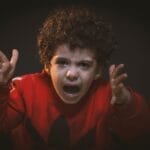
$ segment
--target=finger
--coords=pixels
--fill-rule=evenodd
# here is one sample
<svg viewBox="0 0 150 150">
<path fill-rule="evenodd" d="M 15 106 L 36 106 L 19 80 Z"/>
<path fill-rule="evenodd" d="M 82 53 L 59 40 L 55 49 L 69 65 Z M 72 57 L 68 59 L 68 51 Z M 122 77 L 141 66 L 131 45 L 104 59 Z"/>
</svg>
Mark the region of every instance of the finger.
<svg viewBox="0 0 150 150">
<path fill-rule="evenodd" d="M 13 49 L 12 52 L 12 56 L 10 60 L 10 64 L 11 64 L 13 68 L 15 68 L 19 55 L 19 53 L 17 49 Z"/>
<path fill-rule="evenodd" d="M 109 76 L 111 77 L 115 69 L 115 65 L 114 64 L 110 66 L 109 69 Z"/>
<path fill-rule="evenodd" d="M 5 54 L 1 51 L 0 52 L 0 62 L 4 62 L 8 61 L 8 59 Z"/>
<path fill-rule="evenodd" d="M 111 102 L 112 106 L 114 104 L 123 104 L 124 100 L 122 98 L 121 94 L 123 90 L 124 86 L 124 84 L 122 83 L 118 85 L 116 89 L 112 91 L 112 97 Z"/>
<path fill-rule="evenodd" d="M 11 67 L 9 61 L 2 63 L 0 70 L 1 73 L 6 73 Z"/>
<path fill-rule="evenodd" d="M 122 70 L 124 66 L 124 64 L 119 64 L 114 70 L 112 73 L 111 78 L 115 78 L 119 75 Z"/>
<path fill-rule="evenodd" d="M 9 61 L 6 56 L 5 56 L 3 52 L 0 53 L 0 56 L 2 57 L 0 57 L 2 61 L 1 69 L 0 72 L 4 74 L 6 74 L 10 73 L 10 75 L 12 71 L 13 72 L 15 68 L 16 63 L 18 58 L 18 52 L 15 48 L 14 50 L 13 48 L 12 55 L 10 62 Z"/>
<path fill-rule="evenodd" d="M 116 87 L 120 84 L 127 78 L 127 74 L 125 73 L 123 74 L 122 74 L 115 79 L 113 79 L 111 80 L 111 84 L 112 88 Z"/>
</svg>

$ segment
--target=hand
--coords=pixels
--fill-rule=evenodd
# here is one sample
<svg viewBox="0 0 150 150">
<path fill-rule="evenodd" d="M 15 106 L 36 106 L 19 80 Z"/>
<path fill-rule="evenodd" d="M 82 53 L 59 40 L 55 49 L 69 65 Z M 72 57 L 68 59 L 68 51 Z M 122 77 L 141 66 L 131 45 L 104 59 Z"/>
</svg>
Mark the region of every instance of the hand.
<svg viewBox="0 0 150 150">
<path fill-rule="evenodd" d="M 130 102 L 131 100 L 131 95 L 129 91 L 125 86 L 123 82 L 127 77 L 127 73 L 121 73 L 122 69 L 124 68 L 124 64 L 120 64 L 116 66 L 115 65 L 111 65 L 109 69 L 110 84 L 112 89 L 112 97 L 111 102 L 112 106 L 114 104 L 126 104 Z"/>
<path fill-rule="evenodd" d="M 8 81 L 10 80 L 14 73 L 16 65 L 18 58 L 18 54 L 19 56 L 18 50 L 14 49 L 12 51 L 12 55 L 10 60 L 8 60 L 8 59 L 2 51 L 0 51 L 0 86 L 4 86 L 7 85 Z"/>
</svg>

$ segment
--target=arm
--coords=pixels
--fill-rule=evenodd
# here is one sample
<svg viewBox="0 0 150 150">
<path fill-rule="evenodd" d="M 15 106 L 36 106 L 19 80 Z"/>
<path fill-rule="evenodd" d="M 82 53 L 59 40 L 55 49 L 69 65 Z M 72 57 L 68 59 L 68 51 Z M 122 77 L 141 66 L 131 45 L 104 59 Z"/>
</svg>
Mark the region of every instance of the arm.
<svg viewBox="0 0 150 150">
<path fill-rule="evenodd" d="M 19 92 L 15 86 L 13 85 L 10 86 L 10 80 L 13 75 L 16 65 L 18 58 L 18 52 L 17 50 L 13 50 L 11 60 L 10 58 L 10 62 L 5 55 L 0 51 L 0 132 L 3 132 L 8 131 L 15 127 L 18 124 L 22 117 L 22 114 L 14 108 L 12 107 L 11 103 L 12 99 L 14 99 L 18 100 L 22 98 L 19 96 Z"/>
<path fill-rule="evenodd" d="M 125 65 L 121 64 L 116 67 L 114 66 L 116 65 L 112 65 L 109 70 L 110 79 L 110 83 L 112 90 L 112 97 L 111 101 L 112 109 L 111 125 L 110 125 L 113 131 L 120 138 L 124 141 L 129 144 L 133 143 L 139 145 L 141 142 L 143 147 L 144 143 L 150 141 L 150 111 L 149 106 L 141 95 L 131 89 L 126 87 L 123 83 L 123 81 L 127 78 L 127 74 L 125 73 L 121 73 L 120 75 L 121 70 L 124 66 Z"/>
</svg>

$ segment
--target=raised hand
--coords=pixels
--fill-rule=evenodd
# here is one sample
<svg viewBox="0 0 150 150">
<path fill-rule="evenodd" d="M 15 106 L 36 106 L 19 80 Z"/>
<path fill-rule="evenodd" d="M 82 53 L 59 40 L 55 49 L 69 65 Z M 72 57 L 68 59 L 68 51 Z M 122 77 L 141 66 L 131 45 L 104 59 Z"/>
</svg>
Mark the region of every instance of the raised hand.
<svg viewBox="0 0 150 150">
<path fill-rule="evenodd" d="M 12 55 L 10 60 L 8 60 L 8 59 L 2 51 L 0 51 L 0 86 L 4 86 L 7 85 L 8 81 L 10 80 L 14 73 L 16 65 L 18 58 L 19 55 L 18 50 L 14 49 L 12 51 Z"/>
<path fill-rule="evenodd" d="M 112 106 L 114 104 L 126 104 L 130 102 L 131 100 L 131 95 L 129 91 L 125 86 L 123 82 L 127 77 L 127 74 L 125 73 L 121 73 L 123 68 L 124 68 L 124 64 L 120 64 L 116 66 L 115 65 L 111 65 L 109 69 L 110 84 L 112 89 L 112 97 L 111 102 Z"/>
</svg>

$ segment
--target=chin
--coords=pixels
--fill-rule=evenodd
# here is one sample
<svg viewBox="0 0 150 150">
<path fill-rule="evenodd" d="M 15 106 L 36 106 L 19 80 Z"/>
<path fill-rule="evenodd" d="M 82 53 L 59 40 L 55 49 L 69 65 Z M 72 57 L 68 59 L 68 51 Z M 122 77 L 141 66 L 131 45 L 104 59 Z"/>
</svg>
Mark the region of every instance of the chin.
<svg viewBox="0 0 150 150">
<path fill-rule="evenodd" d="M 66 100 L 62 99 L 63 102 L 67 104 L 77 104 L 80 100 L 81 99 L 73 100 Z"/>
</svg>

